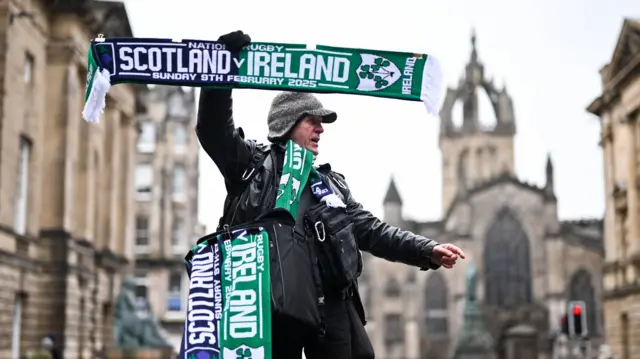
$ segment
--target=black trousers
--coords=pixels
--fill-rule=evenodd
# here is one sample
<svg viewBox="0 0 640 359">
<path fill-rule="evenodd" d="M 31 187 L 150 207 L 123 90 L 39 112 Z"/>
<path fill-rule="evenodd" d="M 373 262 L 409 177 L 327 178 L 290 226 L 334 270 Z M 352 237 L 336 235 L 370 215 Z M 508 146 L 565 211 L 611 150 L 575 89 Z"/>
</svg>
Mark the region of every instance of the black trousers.
<svg viewBox="0 0 640 359">
<path fill-rule="evenodd" d="M 362 338 L 369 348 L 364 348 L 365 352 L 370 352 L 373 359 L 373 349 L 363 325 L 358 316 L 351 298 L 344 298 L 339 295 L 326 296 L 325 313 L 326 333 L 324 338 L 319 338 L 316 332 L 311 332 L 300 325 L 276 316 L 272 317 L 272 351 L 274 359 L 301 359 L 303 349 L 307 359 L 359 359 L 363 357 L 355 352 L 362 352 Z"/>
</svg>

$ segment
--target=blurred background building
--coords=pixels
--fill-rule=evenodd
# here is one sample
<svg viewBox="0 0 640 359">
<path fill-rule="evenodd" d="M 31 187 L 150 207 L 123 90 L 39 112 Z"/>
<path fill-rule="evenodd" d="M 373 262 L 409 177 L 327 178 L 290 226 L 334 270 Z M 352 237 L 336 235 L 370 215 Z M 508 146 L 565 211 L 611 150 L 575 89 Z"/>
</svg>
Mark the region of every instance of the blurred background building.
<svg viewBox="0 0 640 359">
<path fill-rule="evenodd" d="M 592 344 L 596 347 L 602 342 L 603 330 L 602 310 L 600 300 L 603 256 L 602 221 L 598 219 L 567 221 L 558 219 L 554 182 L 553 164 L 549 157 L 546 167 L 546 184 L 541 188 L 521 181 L 515 176 L 513 147 L 516 123 L 512 99 L 505 86 L 499 88 L 485 73 L 476 48 L 476 40 L 473 34 L 471 54 L 463 75 L 455 88 L 448 88 L 441 114 L 440 147 L 443 159 L 443 219 L 435 222 L 417 222 L 402 217 L 402 200 L 392 178 L 384 203 L 384 219 L 390 223 L 443 242 L 453 243 L 464 249 L 468 258 L 458 262 L 456 270 L 429 271 L 424 275 L 413 268 L 367 256 L 362 288 L 369 320 L 367 327 L 378 356 L 382 358 L 410 358 L 443 359 L 453 357 L 458 341 L 462 324 L 465 293 L 465 267 L 472 262 L 478 269 L 477 291 L 479 306 L 487 319 L 487 330 L 493 339 L 497 358 L 530 359 L 546 357 L 550 351 L 549 338 L 557 330 L 569 300 L 582 300 L 587 303 L 588 323 L 592 336 Z M 495 121 L 490 127 L 480 122 L 479 103 L 484 99 L 495 115 Z M 457 127 L 452 119 L 456 105 L 461 107 L 462 123 Z"/>
<path fill-rule="evenodd" d="M 600 144 L 603 150 L 605 177 L 605 198 L 606 202 L 604 228 L 606 255 L 603 269 L 604 275 L 604 286 L 603 297 L 604 303 L 606 340 L 616 358 L 627 359 L 640 359 L 640 198 L 639 194 L 640 172 L 640 20 L 625 19 L 618 40 L 609 63 L 601 69 L 602 87 L 602 94 L 589 105 L 588 111 L 599 117 L 602 129 Z"/>
<path fill-rule="evenodd" d="M 142 95 L 147 111 L 140 114 L 137 119 L 140 130 L 137 146 L 135 174 L 135 195 L 136 205 L 135 228 L 135 275 L 138 284 L 136 296 L 148 300 L 152 310 L 167 332 L 170 341 L 178 351 L 183 332 L 188 291 L 188 278 L 184 264 L 184 258 L 193 243 L 204 234 L 204 227 L 198 224 L 198 158 L 199 144 L 195 132 L 195 90 L 164 86 L 150 86 L 149 91 Z"/>
<path fill-rule="evenodd" d="M 88 358 L 112 341 L 113 304 L 123 273 L 133 261 L 133 229 L 134 221 L 133 172 L 135 159 L 136 123 L 136 87 L 129 85 L 115 87 L 109 92 L 106 109 L 100 124 L 89 124 L 81 120 L 86 78 L 87 40 L 103 30 L 114 36 L 133 36 L 124 5 L 120 2 L 84 1 L 36 1 L 16 0 L 0 2 L 0 289 L 0 357 L 16 359 L 25 357 L 39 348 L 42 336 L 53 334 L 64 358 Z"/>
</svg>

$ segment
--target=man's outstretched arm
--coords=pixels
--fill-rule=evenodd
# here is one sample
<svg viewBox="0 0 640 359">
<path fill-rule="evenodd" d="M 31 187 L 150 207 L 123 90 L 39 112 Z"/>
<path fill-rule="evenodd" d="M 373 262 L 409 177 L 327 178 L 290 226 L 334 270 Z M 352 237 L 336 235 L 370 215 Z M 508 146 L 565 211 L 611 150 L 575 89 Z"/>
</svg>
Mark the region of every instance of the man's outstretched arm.
<svg viewBox="0 0 640 359">
<path fill-rule="evenodd" d="M 434 248 L 440 244 L 436 241 L 390 225 L 382 221 L 370 212 L 364 209 L 362 205 L 354 199 L 350 191 L 347 191 L 346 200 L 347 211 L 353 221 L 355 233 L 358 243 L 359 249 L 370 253 L 373 255 L 390 261 L 399 262 L 424 269 L 435 269 L 440 268 L 436 261 L 432 261 Z"/>
</svg>

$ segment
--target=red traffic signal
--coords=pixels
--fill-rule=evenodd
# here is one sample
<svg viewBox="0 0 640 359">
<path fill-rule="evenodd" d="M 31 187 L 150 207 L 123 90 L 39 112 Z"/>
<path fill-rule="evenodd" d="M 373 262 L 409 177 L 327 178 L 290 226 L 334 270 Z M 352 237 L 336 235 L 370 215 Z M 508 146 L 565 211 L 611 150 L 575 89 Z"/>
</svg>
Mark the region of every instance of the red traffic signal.
<svg viewBox="0 0 640 359">
<path fill-rule="evenodd" d="M 576 304 L 573 307 L 573 315 L 581 315 L 582 313 L 582 309 L 580 305 Z"/>
<path fill-rule="evenodd" d="M 587 309 L 584 301 L 573 301 L 569 303 L 567 310 L 568 332 L 569 337 L 574 338 L 584 337 L 588 335 L 586 312 Z"/>
</svg>

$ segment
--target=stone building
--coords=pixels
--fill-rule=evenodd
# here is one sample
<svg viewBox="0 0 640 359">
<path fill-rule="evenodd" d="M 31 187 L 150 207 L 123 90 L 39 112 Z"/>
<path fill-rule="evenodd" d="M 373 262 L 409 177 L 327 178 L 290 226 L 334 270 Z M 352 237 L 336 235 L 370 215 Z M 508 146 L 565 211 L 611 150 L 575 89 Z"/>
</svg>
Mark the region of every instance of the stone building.
<svg viewBox="0 0 640 359">
<path fill-rule="evenodd" d="M 604 158 L 606 207 L 604 225 L 604 239 L 606 252 L 604 268 L 604 312 L 606 341 L 611 347 L 616 358 L 625 359 L 640 358 L 640 196 L 638 186 L 640 182 L 640 21 L 627 19 L 623 23 L 621 32 L 610 62 L 600 71 L 602 82 L 602 94 L 590 104 L 587 110 L 600 118 L 601 130 L 600 144 L 603 149 Z"/>
<path fill-rule="evenodd" d="M 558 218 L 553 166 L 550 158 L 546 166 L 546 185 L 539 187 L 519 181 L 514 170 L 514 136 L 516 132 L 515 113 L 511 97 L 504 87 L 499 88 L 485 76 L 483 64 L 479 60 L 473 35 L 471 57 L 457 87 L 448 89 L 442 111 L 439 143 L 443 159 L 442 221 L 419 222 L 403 218 L 401 196 L 392 178 L 384 203 L 384 217 L 387 222 L 443 242 L 453 243 L 464 250 L 468 258 L 458 262 L 456 269 L 421 272 L 411 267 L 389 262 L 367 255 L 361 286 L 369 321 L 367 327 L 378 357 L 388 359 L 438 359 L 451 358 L 460 333 L 464 307 L 466 266 L 472 262 L 477 268 L 477 305 L 487 319 L 489 335 L 494 338 L 496 358 L 516 359 L 549 358 L 549 335 L 558 328 L 568 300 L 584 300 L 587 304 L 588 323 L 594 345 L 598 345 L 602 336 L 601 303 L 601 265 L 603 260 L 602 225 L 600 220 L 563 221 Z M 491 127 L 480 123 L 478 107 L 478 91 L 485 91 L 497 121 Z M 460 127 L 452 121 L 452 108 L 457 102 L 462 105 L 463 118 Z"/>
<path fill-rule="evenodd" d="M 0 2 L 0 195 L 0 354 L 2 358 L 23 358 L 39 347 L 42 336 L 53 334 L 64 358 L 88 358 L 112 341 L 113 302 L 121 281 L 121 273 L 132 260 L 134 204 L 132 193 L 135 137 L 136 88 L 129 85 L 116 86 L 110 90 L 105 113 L 98 124 L 85 123 L 81 116 L 84 99 L 88 40 L 100 32 L 108 36 L 132 36 L 125 7 L 121 2 L 15 0 Z"/>
<path fill-rule="evenodd" d="M 169 340 L 178 352 L 186 314 L 186 298 L 188 294 L 188 279 L 184 264 L 184 258 L 193 243 L 204 234 L 204 227 L 198 224 L 198 159 L 199 145 L 195 132 L 195 95 L 193 90 L 186 91 L 179 87 L 154 86 L 143 97 L 147 111 L 139 115 L 137 120 L 141 130 L 138 140 L 135 174 L 135 197 L 137 204 L 135 223 L 135 254 L 136 262 L 135 274 L 138 281 L 137 295 L 148 299 L 154 313 L 159 319 L 169 336 Z"/>
</svg>

